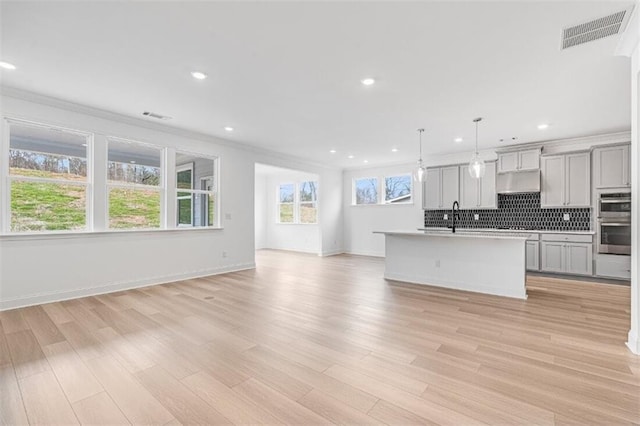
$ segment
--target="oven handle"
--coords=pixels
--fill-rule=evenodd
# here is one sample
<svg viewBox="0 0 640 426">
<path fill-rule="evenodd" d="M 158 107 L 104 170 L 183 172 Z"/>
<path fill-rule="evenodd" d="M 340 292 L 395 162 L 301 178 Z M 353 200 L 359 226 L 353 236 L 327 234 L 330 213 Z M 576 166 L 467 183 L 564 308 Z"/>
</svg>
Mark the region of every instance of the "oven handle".
<svg viewBox="0 0 640 426">
<path fill-rule="evenodd" d="M 631 199 L 629 198 L 622 198 L 620 199 L 600 199 L 600 203 L 605 204 L 616 204 L 627 203 L 631 202 Z"/>
<path fill-rule="evenodd" d="M 600 225 L 601 226 L 612 226 L 619 227 L 630 226 L 631 224 L 630 222 L 624 223 L 603 222 L 601 220 Z"/>
</svg>

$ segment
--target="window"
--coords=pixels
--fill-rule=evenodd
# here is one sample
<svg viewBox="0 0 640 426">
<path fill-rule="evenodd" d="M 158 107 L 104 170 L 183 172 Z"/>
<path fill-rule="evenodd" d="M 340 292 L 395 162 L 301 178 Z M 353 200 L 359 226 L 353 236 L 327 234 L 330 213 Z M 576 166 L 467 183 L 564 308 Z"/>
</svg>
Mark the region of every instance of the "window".
<svg viewBox="0 0 640 426">
<path fill-rule="evenodd" d="M 295 190 L 295 184 L 281 184 L 279 187 L 279 202 L 278 213 L 279 223 L 294 223 L 294 212 Z"/>
<path fill-rule="evenodd" d="M 300 183 L 299 196 L 299 211 L 300 223 L 307 224 L 312 224 L 317 223 L 317 182 L 311 181 L 308 181 Z"/>
<path fill-rule="evenodd" d="M 410 203 L 412 200 L 412 176 L 407 174 L 403 175 L 385 177 L 385 204 Z"/>
<path fill-rule="evenodd" d="M 400 174 L 381 177 L 356 178 L 353 182 L 353 205 L 359 205 L 390 204 L 408 204 L 412 203 L 412 196 L 413 184 L 411 174 Z M 379 196 L 379 190 L 383 191 L 382 196 Z"/>
<path fill-rule="evenodd" d="M 203 227 L 216 226 L 218 222 L 217 203 L 216 159 L 198 156 L 193 154 L 176 152 L 176 205 L 177 227 Z"/>
<path fill-rule="evenodd" d="M 9 122 L 9 176 L 10 208 L 9 229 L 13 232 L 86 230 L 88 222 L 87 203 L 89 187 L 88 180 L 87 146 L 90 142 L 89 135 L 56 128 L 13 122 Z"/>
<path fill-rule="evenodd" d="M 161 223 L 162 161 L 162 152 L 160 148 L 145 144 L 114 139 L 108 139 L 108 155 L 107 174 L 109 223 L 109 228 L 120 229 L 132 229 L 159 228 Z"/>
<path fill-rule="evenodd" d="M 361 178 L 355 180 L 354 185 L 354 200 L 356 205 L 369 204 L 378 204 L 378 178 Z"/>
<path fill-rule="evenodd" d="M 283 224 L 317 224 L 317 202 L 318 204 L 317 191 L 318 185 L 316 181 L 304 181 L 299 183 L 284 183 L 279 185 L 278 190 L 278 215 L 277 222 Z"/>
</svg>

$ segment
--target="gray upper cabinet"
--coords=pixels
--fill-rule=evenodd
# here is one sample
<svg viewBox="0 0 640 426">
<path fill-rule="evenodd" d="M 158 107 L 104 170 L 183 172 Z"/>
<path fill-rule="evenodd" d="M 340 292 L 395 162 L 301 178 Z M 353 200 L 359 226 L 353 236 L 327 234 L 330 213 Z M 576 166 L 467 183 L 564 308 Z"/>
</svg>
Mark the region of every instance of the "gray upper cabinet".
<svg viewBox="0 0 640 426">
<path fill-rule="evenodd" d="M 546 156 L 541 157 L 541 177 L 542 181 L 541 192 L 541 205 L 543 208 L 566 207 L 590 207 L 591 194 L 590 177 L 590 156 L 589 152 L 583 152 L 560 155 Z"/>
<path fill-rule="evenodd" d="M 424 188 L 423 201 L 423 209 L 439 209 L 441 206 L 441 168 L 431 168 L 427 169 L 426 180 L 423 184 Z"/>
<path fill-rule="evenodd" d="M 498 154 L 498 173 L 503 173 L 516 171 L 535 170 L 540 168 L 540 148 L 503 153 Z"/>
<path fill-rule="evenodd" d="M 427 210 L 448 209 L 452 207 L 454 201 L 458 200 L 459 196 L 459 166 L 447 166 L 427 169 L 426 181 L 424 184 L 423 208 Z"/>
<path fill-rule="evenodd" d="M 603 147 L 594 149 L 594 185 L 596 189 L 626 187 L 630 186 L 630 145 L 616 145 L 618 146 Z"/>
<path fill-rule="evenodd" d="M 497 208 L 496 185 L 496 162 L 487 162 L 486 167 L 485 176 L 480 179 L 475 179 L 471 177 L 466 166 L 459 166 L 460 182 L 460 208 L 464 209 L 487 208 Z"/>
<path fill-rule="evenodd" d="M 441 192 L 441 208 L 452 208 L 453 202 L 459 199 L 459 166 L 442 167 L 441 182 L 442 187 Z"/>
<path fill-rule="evenodd" d="M 565 206 L 572 207 L 591 207 L 591 159 L 589 151 L 584 153 L 568 154 L 565 157 L 565 175 L 566 181 L 565 202 Z"/>
</svg>

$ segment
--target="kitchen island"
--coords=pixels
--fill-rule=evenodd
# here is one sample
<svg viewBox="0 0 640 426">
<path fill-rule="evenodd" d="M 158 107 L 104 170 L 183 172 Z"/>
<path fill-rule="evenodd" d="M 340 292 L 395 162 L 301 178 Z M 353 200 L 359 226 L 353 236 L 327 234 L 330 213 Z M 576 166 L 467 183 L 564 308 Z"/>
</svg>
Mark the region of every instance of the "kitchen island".
<svg viewBox="0 0 640 426">
<path fill-rule="evenodd" d="M 526 241 L 529 235 L 521 233 L 488 233 L 459 231 L 455 233 L 448 231 L 375 231 L 385 235 L 385 278 L 387 279 L 509 297 L 523 299 L 527 298 L 525 285 L 526 273 Z"/>
</svg>

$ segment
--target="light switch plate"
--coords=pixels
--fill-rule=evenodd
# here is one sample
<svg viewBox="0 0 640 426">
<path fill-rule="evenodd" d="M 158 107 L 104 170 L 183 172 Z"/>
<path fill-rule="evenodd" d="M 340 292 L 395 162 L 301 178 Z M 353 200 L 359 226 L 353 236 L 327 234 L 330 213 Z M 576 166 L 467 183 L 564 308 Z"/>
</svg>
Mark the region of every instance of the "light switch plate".
<svg viewBox="0 0 640 426">
<path fill-rule="evenodd" d="M 563 220 L 566 221 L 570 221 L 570 214 L 568 213 L 564 213 L 563 216 Z"/>
<path fill-rule="evenodd" d="M 231 220 L 231 217 L 232 219 L 231 213 L 225 213 L 225 220 Z"/>
</svg>

